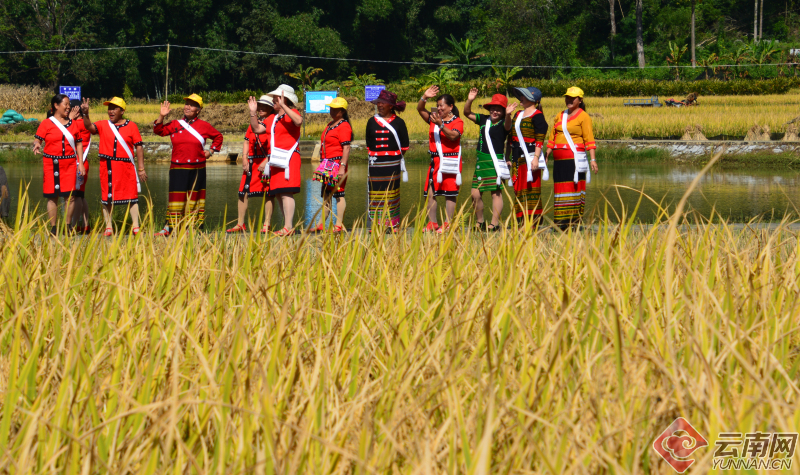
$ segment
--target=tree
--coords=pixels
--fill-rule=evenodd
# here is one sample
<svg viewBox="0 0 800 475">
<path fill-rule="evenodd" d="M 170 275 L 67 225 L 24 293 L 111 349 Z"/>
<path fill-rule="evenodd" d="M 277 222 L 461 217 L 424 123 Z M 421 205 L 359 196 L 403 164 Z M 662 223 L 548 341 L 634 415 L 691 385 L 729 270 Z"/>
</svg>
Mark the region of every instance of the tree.
<svg viewBox="0 0 800 475">
<path fill-rule="evenodd" d="M 496 76 L 495 81 L 495 89 L 498 91 L 502 89 L 506 90 L 510 82 L 518 73 L 522 71 L 522 68 L 518 67 L 508 68 L 502 69 L 492 66 Z M 507 94 L 507 91 L 504 92 Z"/>
<path fill-rule="evenodd" d="M 28 50 L 58 50 L 58 53 L 41 54 L 23 59 L 20 66 L 28 69 L 37 70 L 40 81 L 52 89 L 56 87 L 71 59 L 65 52 L 91 42 L 94 36 L 86 25 L 91 25 L 93 21 L 86 21 L 87 10 L 80 4 L 67 1 L 27 0 L 0 0 L 0 34 L 8 39 L 17 49 Z"/>
<path fill-rule="evenodd" d="M 643 36 L 642 13 L 643 7 L 642 0 L 636 0 L 636 44 L 638 63 L 639 68 L 645 68 L 645 63 Z"/>
<path fill-rule="evenodd" d="M 473 72 L 487 67 L 486 55 L 483 44 L 480 40 L 472 40 L 466 37 L 458 41 L 452 34 L 446 40 L 450 47 L 443 55 L 437 56 L 441 64 L 453 63 L 469 65 L 469 66 L 459 66 L 462 75 L 468 75 Z M 483 65 L 476 67 L 470 67 L 473 65 Z"/>
<path fill-rule="evenodd" d="M 694 68 L 697 64 L 696 57 L 696 53 L 695 30 L 695 10 L 696 0 L 692 0 L 691 3 L 691 63 Z"/>
<path fill-rule="evenodd" d="M 615 6 L 615 2 L 618 0 L 609 0 L 610 10 L 610 44 L 612 63 L 614 59 L 614 42 L 616 34 Z"/>
<path fill-rule="evenodd" d="M 320 68 L 309 67 L 304 69 L 301 63 L 294 72 L 285 72 L 284 74 L 296 80 L 300 83 L 301 87 L 305 89 L 311 89 L 312 77 L 324 71 Z"/>
</svg>

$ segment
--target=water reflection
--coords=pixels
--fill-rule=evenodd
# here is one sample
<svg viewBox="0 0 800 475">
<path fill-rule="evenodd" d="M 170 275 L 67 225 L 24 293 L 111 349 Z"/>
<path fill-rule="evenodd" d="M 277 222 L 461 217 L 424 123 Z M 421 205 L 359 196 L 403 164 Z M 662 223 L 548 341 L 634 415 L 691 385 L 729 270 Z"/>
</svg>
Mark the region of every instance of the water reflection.
<svg viewBox="0 0 800 475">
<path fill-rule="evenodd" d="M 703 177 L 696 191 L 689 199 L 689 206 L 706 216 L 714 210 L 730 221 L 746 221 L 755 217 L 778 220 L 787 212 L 796 213 L 795 206 L 800 190 L 800 178 L 796 172 L 789 170 L 752 170 L 744 168 L 733 170 L 714 170 Z M 587 191 L 587 214 L 603 211 L 607 204 L 611 218 L 624 208 L 633 210 L 640 194 L 625 187 L 642 190 L 656 202 L 673 207 L 701 169 L 697 167 L 669 165 L 601 163 L 600 173 L 593 175 Z M 211 228 L 234 222 L 236 217 L 238 185 L 242 174 L 240 165 L 211 164 L 207 173 L 207 223 Z M 358 218 L 363 218 L 366 210 L 367 196 L 366 190 L 367 170 L 366 163 L 352 163 L 346 191 L 347 208 L 344 220 L 349 227 Z M 44 211 L 45 201 L 41 195 L 42 165 L 37 163 L 8 163 L 3 165 L 13 189 L 12 196 L 15 201 L 20 181 L 30 182 L 32 203 L 39 205 L 40 212 Z M 320 184 L 310 178 L 314 169 L 309 161 L 302 165 L 303 180 L 302 191 L 296 197 L 297 221 L 311 227 L 311 220 L 321 207 Z M 401 184 L 401 215 L 413 214 L 424 205 L 422 194 L 427 167 L 426 163 L 408 163 L 409 182 Z M 148 165 L 149 180 L 143 188 L 143 194 L 149 198 L 159 222 L 163 219 L 166 208 L 169 164 Z M 90 211 L 99 218 L 99 188 L 96 163 L 92 163 L 87 191 Z M 469 190 L 475 165 L 467 164 L 463 176 L 463 187 L 458 199 L 459 206 L 469 203 Z M 658 206 L 644 199 L 637 215 L 644 222 L 652 221 L 658 213 Z M 546 217 L 552 218 L 553 182 L 549 181 L 543 184 L 542 197 L 546 207 Z M 258 220 L 260 206 L 250 206 L 248 219 Z M 489 193 L 484 193 L 485 211 L 488 220 L 491 207 Z M 280 225 L 283 217 L 276 211 L 272 225 Z M 510 213 L 510 204 L 506 199 L 504 217 Z M 12 213 L 16 212 L 16 203 L 12 201 Z"/>
</svg>

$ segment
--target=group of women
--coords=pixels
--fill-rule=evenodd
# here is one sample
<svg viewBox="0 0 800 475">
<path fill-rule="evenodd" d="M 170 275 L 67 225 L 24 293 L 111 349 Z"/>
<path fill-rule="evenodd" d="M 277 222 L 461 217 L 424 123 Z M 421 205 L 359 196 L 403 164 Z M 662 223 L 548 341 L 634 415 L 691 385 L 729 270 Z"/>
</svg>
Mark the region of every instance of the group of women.
<svg viewBox="0 0 800 475">
<path fill-rule="evenodd" d="M 554 155 L 554 222 L 564 229 L 579 221 L 584 211 L 586 183 L 597 169 L 592 125 L 579 87 L 572 87 L 564 94 L 566 109 L 555 117 L 551 135 L 544 146 L 548 125 L 541 107 L 542 93 L 534 87 L 511 89 L 523 107 L 509 103 L 506 96 L 498 93 L 483 107 L 487 113 L 474 113 L 471 109 L 479 91 L 471 89 L 464 108 L 464 117 L 480 126 L 471 196 L 479 230 L 499 230 L 503 203 L 504 180 L 514 187 L 516 218 L 537 226 L 542 214 L 541 185 L 550 178 L 546 160 Z M 44 153 L 44 191 L 53 232 L 56 224 L 57 199 L 65 198 L 73 232 L 89 231 L 89 219 L 84 196 L 89 164 L 86 159 L 93 135 L 99 136 L 101 200 L 107 236 L 113 235 L 112 212 L 115 205 L 129 206 L 133 234 L 139 234 L 138 195 L 146 178 L 142 139 L 137 125 L 124 117 L 126 102 L 118 96 L 106 102 L 108 120 L 90 121 L 88 99 L 78 107 L 62 94 L 53 97 L 48 117 L 38 128 L 34 142 L 34 153 Z M 294 196 L 301 188 L 301 159 L 298 148 L 303 117 L 297 108 L 298 99 L 291 86 L 283 85 L 258 99 L 249 98 L 250 122 L 244 140 L 237 223 L 228 233 L 245 232 L 248 203 L 252 197 L 263 197 L 264 220 L 261 232 L 268 233 L 275 201 L 283 214 L 284 226 L 274 234 L 284 236 L 294 234 Z M 202 98 L 194 93 L 185 99 L 182 119 L 164 123 L 171 106 L 165 101 L 153 126 L 154 134 L 171 137 L 172 146 L 166 226 L 155 235 L 168 236 L 184 220 L 203 227 L 206 186 L 206 160 L 221 148 L 223 135 L 207 122 L 198 118 L 203 106 Z M 416 105 L 418 114 L 429 126 L 429 151 L 431 158 L 424 187 L 428 215 L 427 232 L 444 232 L 451 224 L 462 182 L 463 163 L 461 143 L 465 125 L 453 98 L 433 86 L 426 90 Z M 406 104 L 384 89 L 374 101 L 378 113 L 367 121 L 365 138 L 368 152 L 368 215 L 373 227 L 396 231 L 400 223 L 400 185 L 408 179 L 404 157 L 410 144 L 407 126 L 397 113 L 405 110 Z M 322 183 L 323 212 L 316 230 L 323 231 L 335 198 L 337 214 L 332 233 L 344 231 L 345 193 L 353 133 L 344 99 L 336 98 L 330 105 L 331 120 L 323 130 L 320 147 L 321 161 L 312 178 Z M 482 193 L 491 193 L 491 222 L 487 225 L 484 219 Z M 445 221 L 438 224 L 437 197 L 444 197 Z M 435 98 L 437 107 L 428 111 L 426 101 Z"/>
<path fill-rule="evenodd" d="M 126 205 L 132 221 L 131 234 L 140 234 L 138 200 L 142 182 L 147 180 L 144 162 L 143 144 L 138 125 L 124 117 L 127 105 L 124 99 L 117 97 L 103 103 L 107 108 L 107 119 L 94 122 L 90 119 L 88 98 L 79 104 L 72 104 L 66 95 L 58 94 L 52 98 L 47 119 L 40 124 L 35 135 L 33 150 L 35 154 L 43 154 L 44 162 L 43 192 L 48 201 L 47 206 L 52 233 L 56 233 L 57 206 L 59 197 L 67 202 L 68 227 L 71 233 L 89 232 L 89 217 L 84 194 L 89 170 L 88 151 L 93 136 L 98 136 L 99 174 L 105 230 L 104 235 L 111 236 L 114 232 L 112 213 L 115 205 Z M 158 135 L 170 136 L 173 147 L 169 178 L 169 199 L 167 225 L 155 235 L 168 236 L 187 212 L 193 223 L 202 226 L 204 213 L 205 191 L 205 161 L 214 152 L 220 150 L 223 138 L 211 125 L 197 118 L 202 106 L 202 98 L 193 94 L 185 99 L 183 118 L 164 124 L 164 118 L 170 111 L 168 102 L 162 103 L 160 116 L 154 123 L 153 132 Z M 205 150 L 205 139 L 213 140 L 209 151 Z"/>
</svg>

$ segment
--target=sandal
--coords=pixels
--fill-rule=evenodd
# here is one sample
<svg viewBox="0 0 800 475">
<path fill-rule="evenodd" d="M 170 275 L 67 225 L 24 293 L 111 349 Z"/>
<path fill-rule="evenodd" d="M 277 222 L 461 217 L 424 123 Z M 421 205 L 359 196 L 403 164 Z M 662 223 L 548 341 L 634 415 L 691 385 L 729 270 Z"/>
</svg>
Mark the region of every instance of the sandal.
<svg viewBox="0 0 800 475">
<path fill-rule="evenodd" d="M 486 231 L 487 229 L 487 225 L 485 221 L 483 222 L 477 222 L 475 225 L 475 230 L 478 231 Z"/>
<path fill-rule="evenodd" d="M 226 229 L 226 233 L 232 234 L 233 233 L 238 233 L 243 232 L 247 229 L 245 224 L 237 224 L 237 225 L 227 230 Z"/>
<path fill-rule="evenodd" d="M 312 232 L 323 232 L 324 230 L 324 223 L 320 223 L 317 227 L 310 230 Z"/>
<path fill-rule="evenodd" d="M 450 223 L 448 222 L 444 222 L 443 224 L 436 232 L 440 234 L 444 234 L 450 227 Z"/>
<path fill-rule="evenodd" d="M 166 237 L 170 236 L 170 231 L 166 228 L 165 228 L 160 231 L 156 233 L 154 233 L 154 236 Z"/>
<path fill-rule="evenodd" d="M 276 236 L 283 237 L 290 236 L 294 234 L 294 230 L 285 227 L 278 232 L 272 233 Z"/>
<path fill-rule="evenodd" d="M 113 229 L 109 227 L 110 228 L 106 228 L 104 235 L 105 237 L 109 237 L 113 235 Z"/>
<path fill-rule="evenodd" d="M 261 230 L 261 234 L 267 234 L 270 230 L 271 229 L 270 225 L 263 225 Z"/>
<path fill-rule="evenodd" d="M 437 232 L 440 228 L 438 224 L 434 222 L 429 222 L 426 226 L 423 231 L 424 233 L 431 232 Z"/>
<path fill-rule="evenodd" d="M 486 227 L 486 229 L 487 231 L 492 232 L 497 232 L 501 230 L 502 229 L 500 225 L 493 225 L 491 224 Z"/>
<path fill-rule="evenodd" d="M 131 230 L 131 232 L 133 236 L 137 236 L 140 232 L 140 228 L 137 226 L 138 227 L 133 227 Z"/>
<path fill-rule="evenodd" d="M 332 233 L 337 234 L 337 233 L 341 233 L 345 231 L 345 229 L 343 225 L 335 225 L 333 229 L 332 228 Z"/>
</svg>

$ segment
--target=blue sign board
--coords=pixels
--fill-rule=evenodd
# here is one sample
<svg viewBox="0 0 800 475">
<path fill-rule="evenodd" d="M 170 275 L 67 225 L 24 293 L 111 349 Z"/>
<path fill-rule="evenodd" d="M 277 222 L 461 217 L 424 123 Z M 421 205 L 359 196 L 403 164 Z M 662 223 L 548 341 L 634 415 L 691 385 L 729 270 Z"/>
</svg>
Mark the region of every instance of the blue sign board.
<svg viewBox="0 0 800 475">
<path fill-rule="evenodd" d="M 383 85 L 370 85 L 365 87 L 365 101 L 371 101 L 378 98 L 380 91 L 385 90 L 386 87 Z"/>
<path fill-rule="evenodd" d="M 82 96 L 81 95 L 81 86 L 59 86 L 59 93 L 68 96 L 70 100 L 81 100 Z"/>
<path fill-rule="evenodd" d="M 337 97 L 337 91 L 305 91 L 305 109 L 306 113 L 329 113 L 330 111 L 329 105 L 333 99 Z"/>
</svg>

